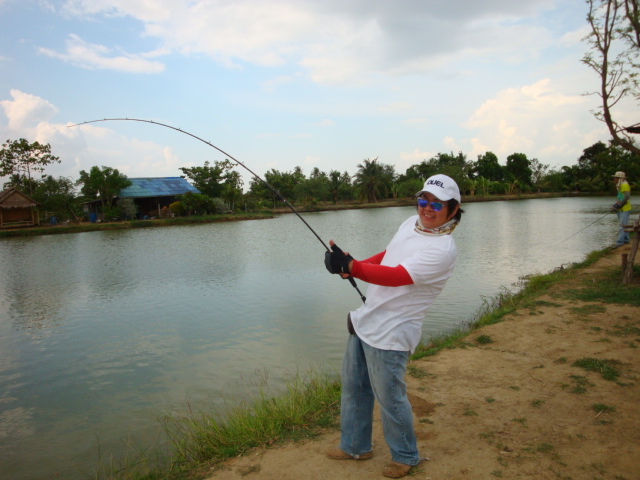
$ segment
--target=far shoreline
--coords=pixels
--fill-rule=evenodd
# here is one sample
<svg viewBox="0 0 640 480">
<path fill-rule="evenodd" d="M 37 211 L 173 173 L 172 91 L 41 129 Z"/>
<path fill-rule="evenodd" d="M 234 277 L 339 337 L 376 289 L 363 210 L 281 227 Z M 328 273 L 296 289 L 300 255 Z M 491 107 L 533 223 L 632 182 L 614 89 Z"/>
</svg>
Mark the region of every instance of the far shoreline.
<svg viewBox="0 0 640 480">
<path fill-rule="evenodd" d="M 71 223 L 64 225 L 44 225 L 0 230 L 0 239 L 8 238 L 77 233 L 159 227 L 191 225 L 209 223 L 221 223 L 237 221 L 271 219 L 282 214 L 294 213 L 289 207 L 283 206 L 250 213 L 242 212 L 222 214 L 142 220 L 127 220 L 95 223 L 83 222 L 79 224 Z M 398 207 L 410 206 L 414 204 L 413 196 L 400 199 L 388 199 L 373 203 L 368 203 L 361 201 L 352 201 L 336 204 L 325 202 L 313 205 L 294 205 L 298 213 L 307 213 L 359 209 Z M 563 192 L 565 193 L 544 193 L 501 195 L 468 195 L 462 196 L 462 204 L 484 202 L 540 199 L 574 197 L 589 197 L 608 196 L 608 193 Z"/>
</svg>

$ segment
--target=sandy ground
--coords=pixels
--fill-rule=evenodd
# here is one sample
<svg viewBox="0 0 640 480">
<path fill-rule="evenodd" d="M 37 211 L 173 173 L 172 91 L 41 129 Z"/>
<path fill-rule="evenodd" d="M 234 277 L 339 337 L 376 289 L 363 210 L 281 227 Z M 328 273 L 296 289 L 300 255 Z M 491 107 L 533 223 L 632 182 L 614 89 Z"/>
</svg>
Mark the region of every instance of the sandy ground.
<svg viewBox="0 0 640 480">
<path fill-rule="evenodd" d="M 611 304 L 585 303 L 564 299 L 556 293 L 594 276 L 598 270 L 620 265 L 620 254 L 629 251 L 626 246 L 579 273 L 578 277 L 554 289 L 554 294 L 541 296 L 530 308 L 523 308 L 500 323 L 480 329 L 468 337 L 464 347 L 442 351 L 435 356 L 412 362 L 407 380 L 421 456 L 430 458 L 413 469 L 410 478 L 431 479 L 535 479 L 640 480 L 640 308 Z M 374 457 L 365 461 L 339 461 L 326 459 L 324 452 L 339 443 L 339 432 L 329 432 L 313 440 L 272 448 L 258 449 L 228 461 L 211 473 L 210 480 L 364 479 L 383 478 L 381 471 L 390 458 L 377 418 L 374 427 Z M 598 372 L 589 372 L 571 364 L 582 358 L 610 359 L 619 361 L 620 377 L 615 381 L 605 380 Z M 493 343 L 480 344 L 475 340 L 481 335 L 489 336 Z M 609 407 L 600 412 L 594 405 Z M 577 388 L 583 388 L 585 393 L 575 393 Z"/>
</svg>

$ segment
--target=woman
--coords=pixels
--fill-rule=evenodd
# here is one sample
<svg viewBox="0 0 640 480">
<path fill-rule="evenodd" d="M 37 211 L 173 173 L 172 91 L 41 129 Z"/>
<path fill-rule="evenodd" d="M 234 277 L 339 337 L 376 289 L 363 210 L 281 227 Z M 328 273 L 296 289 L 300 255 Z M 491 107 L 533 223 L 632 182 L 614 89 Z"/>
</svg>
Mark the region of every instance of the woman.
<svg viewBox="0 0 640 480">
<path fill-rule="evenodd" d="M 417 213 L 403 223 L 385 250 L 364 261 L 356 261 L 347 253 L 342 252 L 331 239 L 332 252 L 327 259 L 327 269 L 346 278 L 351 276 L 370 283 L 366 303 L 348 315 L 348 327 L 350 334 L 342 367 L 341 439 L 339 447 L 326 452 L 329 458 L 339 460 L 364 460 L 372 457 L 372 426 L 374 399 L 379 402 L 385 439 L 390 450 L 392 461 L 383 468 L 383 475 L 394 478 L 404 477 L 420 461 L 414 432 L 411 406 L 407 398 L 404 376 L 409 355 L 416 349 L 421 337 L 423 319 L 429 307 L 443 288 L 454 268 L 456 259 L 456 246 L 451 234 L 461 219 L 459 188 L 454 180 L 444 175 L 435 175 L 427 179 L 422 190 L 417 193 Z"/>
</svg>

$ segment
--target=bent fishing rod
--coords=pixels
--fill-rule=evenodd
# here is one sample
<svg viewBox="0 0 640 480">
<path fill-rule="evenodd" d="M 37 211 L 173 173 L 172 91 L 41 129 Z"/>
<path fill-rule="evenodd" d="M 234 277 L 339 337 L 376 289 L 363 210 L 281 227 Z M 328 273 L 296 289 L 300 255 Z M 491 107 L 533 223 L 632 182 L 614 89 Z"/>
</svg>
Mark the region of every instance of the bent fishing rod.
<svg viewBox="0 0 640 480">
<path fill-rule="evenodd" d="M 68 128 L 94 123 L 112 121 L 132 121 L 152 124 L 168 128 L 187 135 L 206 144 L 226 156 L 245 169 L 266 186 L 286 204 L 318 239 L 327 252 L 332 252 L 320 237 L 305 220 L 294 206 L 290 204 L 284 196 L 277 190 L 243 163 L 211 143 L 196 135 L 176 127 L 166 124 L 150 120 L 124 117 L 126 118 L 107 118 L 88 121 L 75 124 L 67 125 Z M 353 277 L 349 275 L 348 279 L 359 295 L 364 304 L 366 298 L 360 291 Z"/>
</svg>

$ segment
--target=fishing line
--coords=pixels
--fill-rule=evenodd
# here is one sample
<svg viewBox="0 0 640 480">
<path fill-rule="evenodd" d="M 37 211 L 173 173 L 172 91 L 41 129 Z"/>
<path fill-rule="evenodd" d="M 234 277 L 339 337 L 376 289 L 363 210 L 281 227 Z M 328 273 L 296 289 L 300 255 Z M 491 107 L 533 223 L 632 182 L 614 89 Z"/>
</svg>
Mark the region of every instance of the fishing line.
<svg viewBox="0 0 640 480">
<path fill-rule="evenodd" d="M 229 158 L 245 169 L 265 185 L 288 206 L 316 237 L 327 251 L 331 251 L 320 237 L 306 221 L 302 217 L 296 208 L 288 202 L 284 196 L 278 191 L 244 164 L 226 152 L 209 142 L 193 134 L 179 128 L 166 124 L 150 120 L 131 118 L 106 118 L 104 119 L 92 120 L 70 125 L 67 125 L 68 128 L 93 123 L 111 121 L 131 121 L 147 123 L 164 127 L 180 132 L 198 140 L 213 148 Z M 348 279 L 357 292 L 364 304 L 366 299 L 359 289 L 354 278 L 350 276 Z"/>
<path fill-rule="evenodd" d="M 612 212 L 610 211 L 604 215 L 591 223 L 585 227 L 563 240 L 561 242 L 554 246 L 554 248 L 558 246 L 571 238 L 589 227 L 601 220 Z"/>
</svg>

